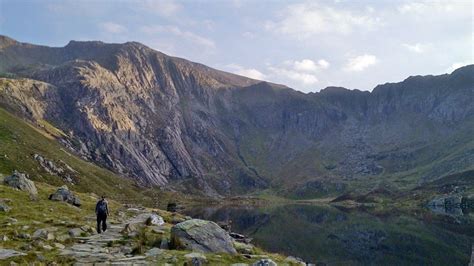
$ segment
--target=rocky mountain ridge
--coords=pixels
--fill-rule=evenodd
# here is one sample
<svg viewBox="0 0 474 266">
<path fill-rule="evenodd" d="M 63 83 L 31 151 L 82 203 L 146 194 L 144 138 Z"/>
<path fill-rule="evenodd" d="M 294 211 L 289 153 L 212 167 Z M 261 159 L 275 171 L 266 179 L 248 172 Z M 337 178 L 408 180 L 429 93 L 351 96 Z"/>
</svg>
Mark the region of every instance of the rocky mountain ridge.
<svg viewBox="0 0 474 266">
<path fill-rule="evenodd" d="M 138 181 L 143 185 L 154 185 L 206 194 L 211 196 L 246 193 L 270 188 L 286 195 L 309 197 L 339 193 L 357 187 L 371 188 L 383 185 L 398 189 L 416 186 L 426 181 L 471 168 L 474 163 L 474 142 L 470 133 L 474 127 L 474 66 L 463 67 L 448 75 L 410 77 L 402 82 L 380 85 L 370 92 L 331 87 L 316 93 L 304 94 L 281 85 L 249 79 L 163 54 L 138 43 L 110 44 L 99 42 L 71 42 L 64 47 L 54 48 L 20 43 L 3 36 L 0 40 L 0 73 L 7 77 L 0 80 L 0 106 L 34 121 L 46 120 L 67 134 L 63 141 L 90 160 Z"/>
</svg>

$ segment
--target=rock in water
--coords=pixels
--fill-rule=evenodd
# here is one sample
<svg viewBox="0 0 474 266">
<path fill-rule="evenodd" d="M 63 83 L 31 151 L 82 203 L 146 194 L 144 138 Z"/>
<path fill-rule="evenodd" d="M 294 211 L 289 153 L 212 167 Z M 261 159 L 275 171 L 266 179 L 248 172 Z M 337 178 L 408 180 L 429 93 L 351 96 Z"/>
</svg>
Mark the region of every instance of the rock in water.
<svg viewBox="0 0 474 266">
<path fill-rule="evenodd" d="M 226 231 L 221 228 L 214 222 L 197 219 L 192 219 L 177 224 L 171 228 L 171 247 L 178 249 L 183 249 L 201 252 L 218 252 L 231 254 L 235 254 L 237 253 L 232 243 L 232 239 Z"/>
<path fill-rule="evenodd" d="M 21 173 L 15 170 L 12 175 L 7 177 L 4 179 L 4 183 L 9 186 L 20 190 L 29 192 L 32 196 L 37 196 L 38 194 L 36 187 L 33 181 L 29 180 L 27 174 Z"/>
<path fill-rule="evenodd" d="M 65 184 L 64 186 L 60 187 L 57 191 L 49 196 L 49 199 L 55 201 L 64 201 L 75 206 L 80 207 L 81 203 L 80 199 L 71 192 Z"/>
</svg>

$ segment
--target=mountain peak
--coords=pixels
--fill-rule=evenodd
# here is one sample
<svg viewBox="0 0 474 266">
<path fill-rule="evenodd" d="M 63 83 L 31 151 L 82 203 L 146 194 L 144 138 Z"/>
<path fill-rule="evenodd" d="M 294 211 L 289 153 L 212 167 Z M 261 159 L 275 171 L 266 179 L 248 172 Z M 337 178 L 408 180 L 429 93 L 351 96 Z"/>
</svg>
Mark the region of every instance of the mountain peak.
<svg viewBox="0 0 474 266">
<path fill-rule="evenodd" d="M 18 44 L 18 41 L 15 40 L 9 37 L 2 35 L 0 35 L 0 49 L 2 49 L 8 47 L 12 45 Z"/>
</svg>

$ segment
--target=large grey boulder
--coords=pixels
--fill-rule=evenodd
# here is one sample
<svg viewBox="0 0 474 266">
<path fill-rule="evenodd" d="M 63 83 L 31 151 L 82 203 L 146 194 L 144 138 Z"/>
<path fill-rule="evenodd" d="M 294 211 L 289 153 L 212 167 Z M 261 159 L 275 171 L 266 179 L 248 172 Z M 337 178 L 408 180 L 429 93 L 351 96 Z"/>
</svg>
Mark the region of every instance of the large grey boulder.
<svg viewBox="0 0 474 266">
<path fill-rule="evenodd" d="M 216 223 L 209 221 L 197 219 L 191 219 L 174 225 L 171 230 L 171 247 L 177 249 L 182 249 L 208 253 L 212 252 L 233 254 L 237 253 L 233 245 L 232 240 L 228 233 L 216 224 Z"/>
<path fill-rule="evenodd" d="M 12 175 L 5 178 L 4 180 L 4 184 L 11 187 L 24 191 L 28 192 L 33 196 L 37 196 L 38 194 L 37 189 L 33 181 L 28 178 L 28 175 L 19 172 L 15 170 L 12 174 Z"/>
<path fill-rule="evenodd" d="M 79 198 L 70 191 L 66 185 L 62 186 L 57 191 L 49 196 L 49 199 L 55 201 L 64 201 L 75 206 L 79 207 L 81 206 L 81 202 Z"/>
</svg>

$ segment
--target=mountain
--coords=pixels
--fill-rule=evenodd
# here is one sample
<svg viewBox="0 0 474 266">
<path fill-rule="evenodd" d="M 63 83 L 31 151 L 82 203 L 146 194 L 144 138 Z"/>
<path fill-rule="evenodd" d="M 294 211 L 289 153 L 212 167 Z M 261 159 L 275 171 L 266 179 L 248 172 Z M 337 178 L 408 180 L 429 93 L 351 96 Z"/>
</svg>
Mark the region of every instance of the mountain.
<svg viewBox="0 0 474 266">
<path fill-rule="evenodd" d="M 0 106 L 36 124 L 47 122 L 65 133 L 57 138 L 69 148 L 86 159 L 133 179 L 145 186 L 158 186 L 214 196 L 257 192 L 265 190 L 292 197 L 307 198 L 337 194 L 352 190 L 368 190 L 382 186 L 397 190 L 409 189 L 451 174 L 474 168 L 474 66 L 463 67 L 448 75 L 410 77 L 401 82 L 379 85 L 371 92 L 329 87 L 318 93 L 303 94 L 285 86 L 251 79 L 213 69 L 203 65 L 163 54 L 136 42 L 117 44 L 72 41 L 64 47 L 56 48 L 21 43 L 2 35 L 0 39 L 0 74 L 5 77 L 0 80 Z"/>
</svg>

